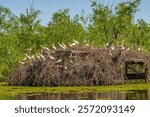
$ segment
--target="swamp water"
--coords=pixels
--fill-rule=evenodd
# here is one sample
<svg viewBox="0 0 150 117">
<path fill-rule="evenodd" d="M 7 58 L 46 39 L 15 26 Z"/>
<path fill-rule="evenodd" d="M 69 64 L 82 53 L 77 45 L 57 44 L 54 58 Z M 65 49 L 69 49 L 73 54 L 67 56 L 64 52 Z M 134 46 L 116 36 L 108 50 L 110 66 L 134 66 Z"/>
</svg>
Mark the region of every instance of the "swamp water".
<svg viewBox="0 0 150 117">
<path fill-rule="evenodd" d="M 71 92 L 67 93 L 34 93 L 22 94 L 15 97 L 14 99 L 19 100 L 150 100 L 150 90 L 134 90 L 130 91 L 118 91 L 102 92 L 89 92 L 79 93 L 75 92 L 69 93 Z"/>
</svg>

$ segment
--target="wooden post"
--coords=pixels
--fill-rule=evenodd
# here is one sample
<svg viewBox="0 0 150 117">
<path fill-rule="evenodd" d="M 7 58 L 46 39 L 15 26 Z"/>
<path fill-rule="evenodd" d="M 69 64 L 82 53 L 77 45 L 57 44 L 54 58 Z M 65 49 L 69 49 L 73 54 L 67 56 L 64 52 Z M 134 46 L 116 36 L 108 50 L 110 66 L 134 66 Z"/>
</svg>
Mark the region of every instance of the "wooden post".
<svg viewBox="0 0 150 117">
<path fill-rule="evenodd" d="M 148 66 L 146 66 L 145 71 L 146 76 L 145 81 L 147 83 L 149 83 L 150 81 L 149 75 L 149 71 Z"/>
<path fill-rule="evenodd" d="M 126 76 L 128 72 L 128 64 L 129 63 L 125 62 L 125 67 L 124 76 L 125 80 L 128 80 L 127 76 Z"/>
</svg>

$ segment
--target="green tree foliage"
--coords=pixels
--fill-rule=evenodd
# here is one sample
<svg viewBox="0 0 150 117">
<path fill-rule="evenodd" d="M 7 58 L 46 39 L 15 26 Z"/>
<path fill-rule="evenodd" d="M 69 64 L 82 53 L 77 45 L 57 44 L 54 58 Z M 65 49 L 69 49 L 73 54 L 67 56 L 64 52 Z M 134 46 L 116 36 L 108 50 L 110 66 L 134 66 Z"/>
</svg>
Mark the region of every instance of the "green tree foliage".
<svg viewBox="0 0 150 117">
<path fill-rule="evenodd" d="M 115 8 L 116 11 L 115 15 L 116 23 L 115 22 L 116 26 L 115 25 L 118 34 L 119 36 L 117 37 L 121 40 L 129 41 L 130 43 L 135 41 L 136 38 L 134 30 L 135 31 L 136 31 L 135 29 L 136 27 L 134 23 L 134 16 L 135 14 L 138 10 L 138 5 L 140 4 L 140 0 L 134 0 L 133 2 L 129 1 L 125 2 L 120 2 Z"/>
<path fill-rule="evenodd" d="M 150 43 L 150 24 L 146 23 L 143 19 L 142 19 L 138 20 L 138 21 L 136 25 L 137 27 L 137 31 L 135 32 L 137 36 L 137 40 L 136 43 L 138 46 L 142 46 L 146 48 L 144 49 L 148 49 L 146 50 L 150 51 L 150 45 L 149 47 Z"/>
<path fill-rule="evenodd" d="M 89 25 L 90 39 L 92 39 L 93 37 L 94 42 L 100 46 L 101 44 L 106 43 L 119 42 L 123 40 L 124 40 L 128 43 L 129 43 L 128 41 L 134 40 L 134 32 L 136 27 L 134 21 L 134 16 L 138 9 L 138 5 L 140 4 L 140 0 L 134 0 L 133 2 L 129 1 L 125 2 L 121 2 L 116 6 L 115 7 L 115 12 L 113 12 L 112 7 L 108 5 L 104 6 L 103 4 L 99 3 L 98 3 L 94 1 L 91 6 L 93 11 L 92 16 L 92 21 L 90 27 Z"/>
<path fill-rule="evenodd" d="M 140 4 L 140 0 L 131 0 L 133 1 L 121 2 L 115 6 L 114 10 L 112 6 L 102 4 L 95 1 L 91 2 L 92 13 L 85 16 L 85 12 L 86 11 L 82 10 L 81 14 L 77 14 L 73 19 L 69 14 L 69 9 L 64 9 L 60 10 L 52 15 L 52 19 L 48 19 L 50 20 L 47 26 L 42 26 L 41 21 L 38 17 L 41 12 L 39 10 L 35 10 L 32 6 L 29 9 L 27 8 L 25 13 L 20 14 L 20 16 L 16 16 L 12 13 L 10 9 L 0 6 L 0 79 L 6 79 L 10 72 L 19 65 L 19 61 L 20 61 L 25 57 L 25 53 L 30 55 L 35 53 L 40 50 L 40 45 L 51 47 L 52 43 L 58 46 L 58 43 L 64 43 L 67 45 L 72 42 L 73 39 L 78 40 L 82 45 L 85 41 L 94 46 L 100 47 L 107 43 L 111 43 L 115 44 L 119 42 L 120 44 L 124 40 L 126 46 L 133 46 L 136 48 L 140 46 L 144 47 L 146 51 L 150 51 L 150 25 L 142 19 L 139 19 L 136 23 L 134 20 L 135 13 L 138 11 L 138 5 Z"/>
<path fill-rule="evenodd" d="M 82 26 L 79 22 L 79 17 L 77 14 L 76 17 L 72 20 L 70 17 L 69 13 L 69 9 L 66 9 L 62 10 L 57 11 L 59 12 L 54 13 L 52 17 L 52 21 L 49 22 L 47 29 L 47 41 L 49 44 L 53 44 L 58 45 L 58 43 L 60 43 L 65 42 L 63 43 L 67 44 L 73 40 L 74 39 L 79 40 L 83 38 L 85 33 L 85 32 Z"/>
<path fill-rule="evenodd" d="M 8 76 L 9 73 L 11 69 L 15 67 L 16 66 L 12 63 L 15 63 L 17 58 L 17 53 L 18 49 L 16 43 L 17 43 L 17 39 L 15 37 L 16 35 L 15 34 L 17 25 L 18 21 L 17 23 L 17 17 L 10 11 L 11 10 L 2 6 L 0 6 L 0 79 L 3 79 L 3 76 Z"/>
<path fill-rule="evenodd" d="M 26 12 L 25 14 L 21 14 L 19 18 L 19 28 L 18 33 L 19 43 L 18 47 L 19 46 L 21 50 L 27 51 L 28 48 L 37 49 L 37 47 L 39 47 L 41 43 L 42 40 L 39 38 L 41 34 L 40 31 L 41 26 L 40 24 L 40 20 L 38 18 L 38 14 L 39 16 L 40 12 L 39 10 L 35 10 L 31 5 L 31 7 L 29 10 L 27 7 Z"/>
<path fill-rule="evenodd" d="M 105 6 L 101 4 L 94 1 L 91 6 L 93 11 L 93 14 L 91 16 L 92 18 L 91 23 L 88 28 L 90 29 L 88 29 L 90 33 L 89 35 L 90 35 L 89 39 L 90 37 L 90 42 L 92 42 L 95 44 L 93 45 L 99 46 L 104 43 L 108 42 L 109 43 L 113 40 L 112 35 L 112 23 L 111 21 L 113 17 L 113 13 L 112 12 L 109 8 L 108 6 Z"/>
</svg>

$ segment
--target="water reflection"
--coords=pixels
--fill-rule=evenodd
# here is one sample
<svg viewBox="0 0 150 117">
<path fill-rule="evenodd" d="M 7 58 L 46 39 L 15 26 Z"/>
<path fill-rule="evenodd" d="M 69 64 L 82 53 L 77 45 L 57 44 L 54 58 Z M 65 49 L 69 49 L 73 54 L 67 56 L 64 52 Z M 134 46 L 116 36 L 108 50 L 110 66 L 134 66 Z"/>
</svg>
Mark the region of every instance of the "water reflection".
<svg viewBox="0 0 150 117">
<path fill-rule="evenodd" d="M 115 100 L 150 100 L 150 90 L 134 90 L 132 91 L 119 91 L 103 92 L 93 92 L 77 93 L 44 93 L 28 94 L 22 94 L 16 97 L 17 100 L 100 100 L 104 99 Z"/>
</svg>

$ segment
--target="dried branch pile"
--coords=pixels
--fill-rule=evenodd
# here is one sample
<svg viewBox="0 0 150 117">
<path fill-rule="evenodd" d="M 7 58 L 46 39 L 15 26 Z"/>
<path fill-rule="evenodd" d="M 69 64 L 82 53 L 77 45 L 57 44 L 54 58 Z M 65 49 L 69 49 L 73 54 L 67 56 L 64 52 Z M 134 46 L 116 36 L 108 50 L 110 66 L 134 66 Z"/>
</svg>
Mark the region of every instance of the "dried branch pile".
<svg viewBox="0 0 150 117">
<path fill-rule="evenodd" d="M 48 48 L 43 49 L 42 52 L 31 57 L 27 57 L 27 60 L 23 63 L 16 69 L 15 69 L 9 77 L 8 80 L 9 85 L 35 86 L 76 86 L 107 85 L 121 84 L 125 83 L 125 80 L 122 74 L 122 70 L 121 66 L 125 60 L 131 57 L 132 58 L 139 58 L 144 56 L 140 54 L 135 52 L 123 50 L 119 49 L 121 48 L 117 48 L 114 50 L 101 48 L 93 48 L 88 46 L 84 46 L 82 47 L 81 47 L 66 49 L 49 50 Z"/>
</svg>

